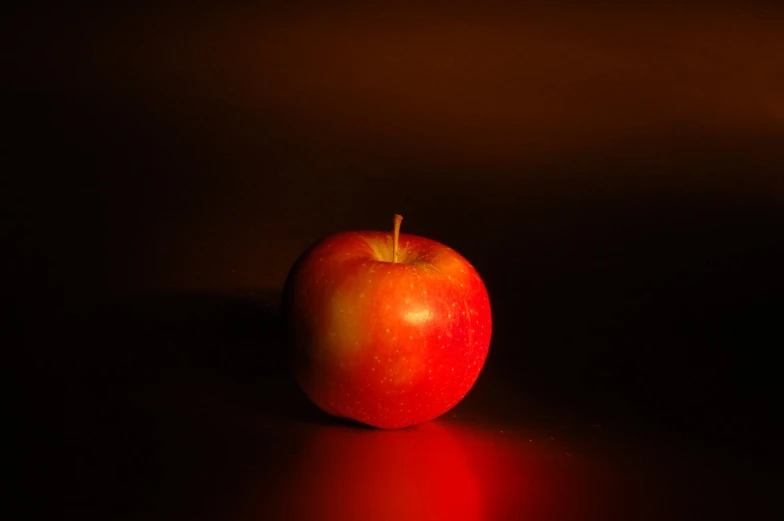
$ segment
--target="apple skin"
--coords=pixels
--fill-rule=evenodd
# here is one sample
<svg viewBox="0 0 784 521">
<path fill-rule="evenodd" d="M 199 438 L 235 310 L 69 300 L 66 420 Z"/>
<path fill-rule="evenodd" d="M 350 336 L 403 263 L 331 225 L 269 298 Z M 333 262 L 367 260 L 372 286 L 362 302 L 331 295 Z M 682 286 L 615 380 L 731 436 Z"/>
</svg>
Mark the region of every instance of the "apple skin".
<svg viewBox="0 0 784 521">
<path fill-rule="evenodd" d="M 408 234 L 399 234 L 399 262 L 392 263 L 392 233 L 367 231 L 338 233 L 322 240 L 307 250 L 292 267 L 284 289 L 282 309 L 295 379 L 306 394 L 320 409 L 334 416 L 349 418 L 378 428 L 400 428 L 421 423 L 440 416 L 458 403 L 475 383 L 487 357 L 491 337 L 492 321 L 488 293 L 478 273 L 468 261 L 451 248 L 430 239 Z"/>
</svg>

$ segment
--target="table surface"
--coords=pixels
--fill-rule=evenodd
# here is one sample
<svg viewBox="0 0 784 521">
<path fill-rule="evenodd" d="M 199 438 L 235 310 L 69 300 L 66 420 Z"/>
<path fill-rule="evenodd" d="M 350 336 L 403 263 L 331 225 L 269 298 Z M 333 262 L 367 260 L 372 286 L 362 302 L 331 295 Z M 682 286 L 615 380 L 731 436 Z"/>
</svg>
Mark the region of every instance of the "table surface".
<svg viewBox="0 0 784 521">
<path fill-rule="evenodd" d="M 558 1 L 441 6 L 395 2 L 334 8 L 312 3 L 202 2 L 185 9 L 161 2 L 102 9 L 76 3 L 19 7 L 2 21 L 4 84 L 9 105 L 4 195 L 3 266 L 20 355 L 18 405 L 30 447 L 19 479 L 34 491 L 17 518 L 40 511 L 49 518 L 167 520 L 350 519 L 561 520 L 761 519 L 777 505 L 780 411 L 777 356 L 782 340 L 784 241 L 784 96 L 782 9 L 763 2 L 611 2 L 589 8 Z M 302 396 L 284 366 L 275 310 L 284 278 L 297 256 L 320 236 L 349 229 L 387 229 L 393 212 L 404 214 L 403 231 L 437 239 L 465 255 L 483 276 L 493 305 L 493 339 L 486 368 L 466 399 L 439 420 L 401 431 L 379 431 L 325 417 Z"/>
<path fill-rule="evenodd" d="M 90 519 L 384 519 L 533 520 L 598 519 L 712 519 L 763 516 L 773 504 L 779 480 L 768 433 L 751 432 L 737 445 L 700 433 L 687 436 L 649 418 L 630 424 L 628 415 L 578 409 L 538 398 L 499 370 L 492 357 L 473 390 L 459 405 L 437 420 L 403 430 L 379 430 L 327 416 L 309 403 L 284 368 L 275 311 L 257 295 L 147 295 L 123 298 L 81 323 L 69 323 L 38 337 L 78 346 L 49 356 L 46 383 L 37 382 L 28 399 L 35 412 L 38 429 L 29 435 L 36 445 L 28 467 L 45 512 Z"/>
</svg>

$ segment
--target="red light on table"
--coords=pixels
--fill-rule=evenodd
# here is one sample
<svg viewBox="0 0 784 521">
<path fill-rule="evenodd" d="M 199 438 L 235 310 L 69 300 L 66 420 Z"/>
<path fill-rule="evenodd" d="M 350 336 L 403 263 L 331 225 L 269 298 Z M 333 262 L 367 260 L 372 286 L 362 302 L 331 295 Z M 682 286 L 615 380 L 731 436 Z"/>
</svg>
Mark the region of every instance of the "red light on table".
<svg viewBox="0 0 784 521">
<path fill-rule="evenodd" d="M 368 429 L 334 426 L 319 429 L 308 442 L 291 470 L 283 478 L 279 505 L 283 519 L 315 519 L 342 521 L 431 521 L 441 519 L 453 521 L 479 521 L 481 517 L 480 490 L 460 443 L 445 426 L 435 421 L 407 429 L 391 430 Z"/>
</svg>

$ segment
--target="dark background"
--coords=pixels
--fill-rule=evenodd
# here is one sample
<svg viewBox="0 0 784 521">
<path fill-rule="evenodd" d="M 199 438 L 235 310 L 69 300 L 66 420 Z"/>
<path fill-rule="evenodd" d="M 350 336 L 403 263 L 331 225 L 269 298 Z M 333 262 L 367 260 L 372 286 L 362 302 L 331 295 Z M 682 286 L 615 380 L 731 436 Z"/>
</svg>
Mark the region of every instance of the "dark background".
<svg viewBox="0 0 784 521">
<path fill-rule="evenodd" d="M 784 343 L 784 10 L 764 3 L 541 3 L 518 6 L 491 4 L 329 6 L 310 3 L 198 3 L 185 8 L 162 3 L 110 9 L 85 5 L 16 7 L 3 19 L 3 226 L 12 354 L 23 355 L 11 368 L 21 384 L 11 397 L 34 448 L 25 466 L 31 483 L 52 509 L 84 507 L 99 488 L 109 509 L 120 487 L 154 498 L 171 440 L 214 432 L 159 407 L 161 388 L 182 394 L 185 368 L 199 367 L 233 389 L 229 402 L 246 403 L 255 414 L 326 421 L 301 398 L 283 368 L 274 310 L 285 275 L 300 252 L 325 234 L 350 229 L 386 229 L 394 212 L 404 214 L 403 230 L 452 245 L 474 264 L 487 284 L 494 310 L 494 337 L 486 370 L 458 412 L 477 421 L 531 427 L 562 422 L 611 425 L 629 439 L 651 439 L 685 453 L 709 449 L 706 459 L 749 479 L 767 480 L 776 457 L 780 411 L 778 352 Z M 153 499 L 137 502 L 140 515 L 159 507 Z M 113 463 L 119 455 L 138 466 L 123 472 Z M 208 483 L 225 482 L 216 470 Z"/>
</svg>

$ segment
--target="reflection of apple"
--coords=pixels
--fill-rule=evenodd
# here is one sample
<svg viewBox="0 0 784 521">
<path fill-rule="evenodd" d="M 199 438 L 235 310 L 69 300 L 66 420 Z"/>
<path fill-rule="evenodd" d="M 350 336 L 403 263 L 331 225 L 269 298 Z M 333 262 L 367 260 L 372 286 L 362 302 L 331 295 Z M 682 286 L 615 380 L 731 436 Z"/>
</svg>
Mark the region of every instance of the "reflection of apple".
<svg viewBox="0 0 784 521">
<path fill-rule="evenodd" d="M 280 476 L 273 503 L 265 507 L 268 517 L 278 519 L 318 519 L 324 521 L 433 521 L 438 520 L 461 521 L 477 521 L 481 519 L 482 499 L 477 478 L 473 474 L 460 440 L 454 436 L 449 426 L 435 421 L 409 429 L 393 430 L 360 429 L 335 426 L 318 428 L 306 442 L 294 463 Z"/>
<path fill-rule="evenodd" d="M 290 271 L 284 292 L 283 308 L 294 358 L 295 377 L 309 398 L 323 410 L 336 416 L 351 418 L 376 427 L 399 428 L 423 422 L 441 415 L 460 401 L 474 384 L 486 359 L 491 335 L 491 313 L 488 295 L 480 276 L 468 261 L 455 251 L 435 241 L 412 235 L 399 234 L 401 216 L 396 216 L 394 232 L 347 232 L 329 236 L 306 251 Z"/>
</svg>

